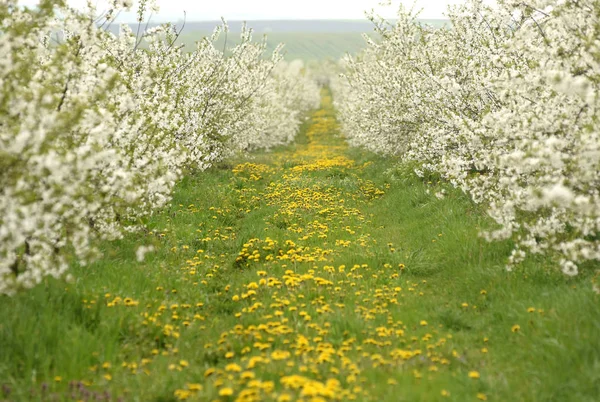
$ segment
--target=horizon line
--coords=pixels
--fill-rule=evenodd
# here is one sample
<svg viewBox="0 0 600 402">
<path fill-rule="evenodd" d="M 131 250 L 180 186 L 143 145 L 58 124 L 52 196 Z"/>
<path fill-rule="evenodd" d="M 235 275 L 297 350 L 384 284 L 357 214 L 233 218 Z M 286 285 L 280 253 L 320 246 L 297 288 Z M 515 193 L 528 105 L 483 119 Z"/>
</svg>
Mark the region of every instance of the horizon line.
<svg viewBox="0 0 600 402">
<path fill-rule="evenodd" d="M 231 19 L 224 18 L 226 22 L 276 22 L 303 21 L 301 22 L 310 21 L 320 21 L 324 22 L 328 21 L 345 22 L 363 22 L 367 23 L 371 21 L 367 19 L 327 18 L 291 18 L 269 19 Z M 189 20 L 185 19 L 186 23 L 193 23 L 197 22 L 208 23 L 216 22 L 220 23 L 222 19 L 199 19 Z M 155 21 L 150 20 L 150 23 L 157 22 L 163 23 L 174 22 L 184 22 L 183 17 L 176 20 L 168 19 L 158 19 Z M 442 21 L 448 21 L 448 18 L 418 18 L 415 20 Z M 129 21 L 115 21 L 115 23 L 119 23 L 138 24 L 137 20 L 133 20 Z M 384 18 L 387 20 L 395 20 L 398 18 Z"/>
</svg>

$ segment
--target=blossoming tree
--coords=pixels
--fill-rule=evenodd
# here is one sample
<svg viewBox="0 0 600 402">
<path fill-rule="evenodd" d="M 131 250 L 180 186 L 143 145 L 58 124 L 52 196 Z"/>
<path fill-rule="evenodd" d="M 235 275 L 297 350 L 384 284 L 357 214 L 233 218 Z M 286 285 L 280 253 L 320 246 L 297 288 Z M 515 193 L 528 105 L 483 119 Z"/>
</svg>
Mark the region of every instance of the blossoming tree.
<svg viewBox="0 0 600 402">
<path fill-rule="evenodd" d="M 528 253 L 552 255 L 566 274 L 575 275 L 582 264 L 600 260 L 600 146 L 598 113 L 600 102 L 598 91 L 600 83 L 600 2 L 596 0 L 573 1 L 534 0 L 524 2 L 500 1 L 496 8 L 485 7 L 479 0 L 470 0 L 466 4 L 448 9 L 449 26 L 440 30 L 419 24 L 414 13 L 401 7 L 396 24 L 372 16 L 380 40 L 370 40 L 363 55 L 343 61 L 344 74 L 333 83 L 341 120 L 351 143 L 384 154 L 399 156 L 402 160 L 418 163 L 417 173 L 433 171 L 471 195 L 474 201 L 488 205 L 490 215 L 498 224 L 498 229 L 483 234 L 490 240 L 513 239 L 516 245 L 509 260 L 509 267 L 522 261 Z"/>
<path fill-rule="evenodd" d="M 0 1 L 0 150 L 0 293 L 11 294 L 20 288 L 32 287 L 48 276 L 60 277 L 67 271 L 71 254 L 84 264 L 94 256 L 93 240 L 118 238 L 126 231 L 140 228 L 141 219 L 167 203 L 178 179 L 186 172 L 203 170 L 233 152 L 273 146 L 291 141 L 298 129 L 303 111 L 318 106 L 319 92 L 313 80 L 296 64 L 285 64 L 277 50 L 269 60 L 264 58 L 266 44 L 252 41 L 252 30 L 244 29 L 239 43 L 226 53 L 214 46 L 218 36 L 227 32 L 226 24 L 217 28 L 212 36 L 199 42 L 193 51 L 187 53 L 176 41 L 180 33 L 169 24 L 135 33 L 125 25 L 117 36 L 105 29 L 120 8 L 132 7 L 128 2 L 112 2 L 111 8 L 100 15 L 91 5 L 84 13 L 70 8 L 62 0 L 42 0 L 36 9 L 21 8 L 15 0 Z M 140 24 L 153 6 L 142 0 L 138 12 Z"/>
</svg>

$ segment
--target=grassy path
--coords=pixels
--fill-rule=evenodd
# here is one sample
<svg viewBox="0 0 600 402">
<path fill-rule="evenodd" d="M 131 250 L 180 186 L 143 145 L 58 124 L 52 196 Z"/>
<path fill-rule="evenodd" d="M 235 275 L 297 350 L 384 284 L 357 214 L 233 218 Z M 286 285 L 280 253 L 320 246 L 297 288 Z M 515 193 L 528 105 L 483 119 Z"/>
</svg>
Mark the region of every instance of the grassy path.
<svg viewBox="0 0 600 402">
<path fill-rule="evenodd" d="M 0 300 L 0 384 L 0 400 L 91 400 L 156 401 L 189 400 L 290 401 L 367 400 L 376 401 L 491 400 L 594 401 L 600 394 L 600 299 L 592 292 L 589 274 L 570 279 L 544 268 L 544 261 L 531 261 L 520 272 L 507 273 L 501 268 L 510 244 L 488 244 L 477 237 L 478 227 L 489 224 L 464 196 L 449 189 L 443 201 L 433 195 L 442 188 L 434 180 L 424 183 L 392 168 L 390 162 L 361 151 L 348 149 L 340 136 L 329 96 L 325 91 L 322 108 L 313 114 L 295 145 L 185 179 L 179 188 L 172 208 L 150 220 L 150 232 L 103 246 L 104 257 L 92 267 L 77 267 L 78 282 L 67 286 L 56 281 L 15 298 Z M 138 263 L 135 253 L 139 245 L 152 245 L 156 250 Z"/>
</svg>

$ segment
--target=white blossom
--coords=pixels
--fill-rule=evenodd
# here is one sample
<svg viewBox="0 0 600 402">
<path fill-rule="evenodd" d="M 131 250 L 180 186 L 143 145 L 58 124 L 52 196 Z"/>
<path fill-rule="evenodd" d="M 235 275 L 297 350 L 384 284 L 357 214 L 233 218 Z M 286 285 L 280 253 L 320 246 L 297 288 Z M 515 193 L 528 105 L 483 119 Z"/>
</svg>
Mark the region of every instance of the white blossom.
<svg viewBox="0 0 600 402">
<path fill-rule="evenodd" d="M 145 258 L 145 255 L 149 253 L 155 251 L 154 246 L 151 245 L 149 246 L 142 245 L 137 248 L 136 253 L 136 260 L 139 262 L 143 262 Z"/>
<path fill-rule="evenodd" d="M 600 0 L 532 0 L 527 2 L 499 1 L 498 7 L 488 9 L 479 0 L 468 0 L 466 4 L 448 9 L 451 27 L 436 30 L 419 24 L 415 15 L 401 8 L 395 25 L 372 16 L 379 38 L 369 42 L 367 50 L 355 58 L 347 58 L 341 65 L 342 75 L 332 83 L 342 124 L 351 144 L 389 155 L 393 155 L 413 164 L 417 173 L 436 172 L 453 185 L 470 194 L 474 201 L 485 205 L 499 228 L 481 234 L 490 241 L 512 239 L 517 246 L 508 261 L 510 267 L 523 261 L 528 253 L 550 255 L 567 275 L 576 274 L 585 261 L 600 261 L 600 95 Z"/>
<path fill-rule="evenodd" d="M 0 293 L 12 294 L 19 289 L 35 286 L 47 276 L 62 277 L 67 271 L 73 257 L 84 265 L 97 255 L 95 240 L 120 238 L 124 233 L 138 230 L 145 218 L 168 203 L 175 185 L 185 173 L 205 170 L 231 153 L 289 143 L 297 132 L 305 111 L 318 105 L 319 92 L 316 84 L 300 65 L 283 63 L 277 53 L 269 60 L 265 60 L 266 43 L 252 41 L 251 30 L 242 31 L 241 42 L 226 52 L 214 46 L 222 27 L 213 36 L 198 43 L 194 51 L 187 53 L 176 42 L 177 30 L 169 24 L 137 36 L 125 25 L 117 36 L 96 25 L 93 7 L 83 14 L 66 6 L 28 10 L 18 7 L 16 0 L 0 2 L 0 212 Z M 113 1 L 113 11 L 132 6 L 130 1 Z M 142 2 L 140 8 L 151 7 L 150 2 Z M 138 249 L 138 257 L 149 250 Z"/>
</svg>

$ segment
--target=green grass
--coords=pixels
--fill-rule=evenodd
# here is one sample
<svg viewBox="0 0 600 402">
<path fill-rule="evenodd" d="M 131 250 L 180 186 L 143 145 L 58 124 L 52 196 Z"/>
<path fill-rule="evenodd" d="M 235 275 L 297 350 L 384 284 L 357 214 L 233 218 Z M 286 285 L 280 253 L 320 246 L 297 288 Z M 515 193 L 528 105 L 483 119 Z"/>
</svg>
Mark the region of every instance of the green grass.
<svg viewBox="0 0 600 402">
<path fill-rule="evenodd" d="M 144 401 L 173 401 L 177 389 L 186 389 L 186 383 L 202 383 L 204 390 L 189 399 L 214 400 L 225 385 L 237 394 L 249 384 L 233 371 L 231 379 L 222 371 L 205 378 L 205 370 L 234 362 L 247 367 L 242 352 L 250 346 L 252 356 L 290 348 L 303 333 L 314 347 L 327 343 L 338 351 L 351 339 L 356 339 L 344 353 L 360 371 L 356 383 L 347 383 L 349 373 L 336 354 L 330 363 L 314 363 L 315 351 L 258 366 L 252 371 L 258 380 L 274 381 L 274 391 L 261 390 L 262 401 L 281 394 L 280 377 L 296 373 L 322 382 L 336 377 L 345 389 L 362 388 L 352 394 L 359 400 L 390 401 L 475 400 L 481 392 L 491 401 L 597 401 L 600 388 L 600 297 L 591 290 L 591 271 L 572 278 L 561 275 L 549 261 L 534 258 L 512 273 L 502 268 L 512 246 L 508 243 L 487 243 L 478 236 L 478 229 L 491 226 L 491 221 L 464 194 L 435 181 L 423 181 L 391 161 L 361 150 L 344 148 L 327 109 L 304 126 L 296 144 L 251 156 L 250 162 L 270 167 L 254 182 L 247 172 L 233 174 L 231 167 L 247 160 L 232 160 L 203 173 L 186 177 L 178 186 L 171 206 L 148 221 L 149 233 L 131 235 L 119 241 L 100 244 L 103 257 L 89 267 L 74 267 L 75 283 L 50 280 L 34 289 L 11 298 L 0 298 L 0 399 L 17 400 L 91 400 L 90 393 L 108 393 L 111 400 Z M 267 235 L 286 251 L 285 240 L 310 248 L 305 255 L 319 247 L 334 251 L 325 262 L 235 262 L 241 249 L 255 237 L 265 242 Z M 310 271 L 335 283 L 318 287 L 310 278 L 297 287 L 260 285 L 256 295 L 234 301 L 233 296 L 248 293 L 248 284 L 259 281 L 258 270 L 280 280 L 289 268 L 300 275 Z M 235 327 L 280 322 L 274 311 L 280 311 L 292 333 L 278 336 L 259 331 L 245 333 Z M 292 169 L 333 156 L 342 156 L 355 164 L 294 173 Z M 140 263 L 134 253 L 140 244 L 153 244 L 157 250 Z M 404 361 L 389 357 L 391 349 L 423 352 Z M 139 302 L 138 306 L 107 306 L 117 296 Z M 378 337 L 376 327 L 404 331 L 404 336 Z M 327 239 L 317 237 L 324 231 L 310 229 L 314 221 L 328 225 Z M 266 352 L 256 351 L 255 342 L 271 343 Z M 372 366 L 377 353 L 387 361 L 380 367 Z M 449 194 L 441 201 L 433 195 L 443 187 Z M 165 335 L 165 325 L 172 325 L 179 336 Z M 378 346 L 362 342 L 370 338 L 391 344 Z M 316 198 L 307 199 L 299 193 L 313 190 Z M 352 241 L 348 247 L 335 246 L 339 239 Z M 306 323 L 298 312 L 306 311 L 313 319 Z M 469 371 L 480 372 L 480 379 L 468 378 Z M 282 186 L 278 197 L 271 190 L 278 184 Z M 256 302 L 263 303 L 255 312 L 248 311 Z M 320 313 L 324 302 L 333 310 Z M 356 209 L 359 214 L 344 216 L 344 212 Z M 324 146 L 331 154 L 317 156 Z M 368 188 L 382 189 L 385 194 L 376 194 Z M 345 273 L 337 272 L 340 265 L 346 265 Z M 268 199 L 285 198 L 267 205 Z M 313 237 L 299 240 L 313 230 Z M 328 133 L 311 135 L 317 129 Z M 352 272 L 354 264 L 364 265 Z M 442 398 L 442 389 L 451 394 Z"/>
</svg>

